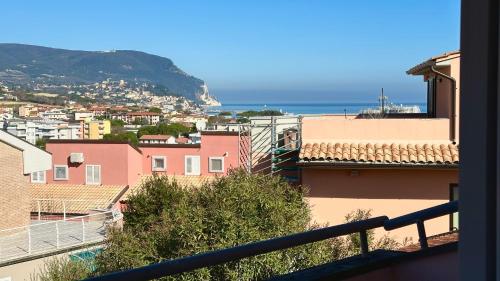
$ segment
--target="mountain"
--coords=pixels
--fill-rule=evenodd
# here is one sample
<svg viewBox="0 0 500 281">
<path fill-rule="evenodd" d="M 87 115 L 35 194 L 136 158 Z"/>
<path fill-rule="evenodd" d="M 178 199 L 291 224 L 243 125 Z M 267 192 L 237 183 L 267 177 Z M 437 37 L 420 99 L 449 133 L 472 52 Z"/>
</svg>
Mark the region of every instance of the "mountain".
<svg viewBox="0 0 500 281">
<path fill-rule="evenodd" d="M 128 82 L 145 82 L 167 88 L 169 93 L 180 95 L 192 99 L 197 99 L 204 91 L 204 81 L 188 74 L 177 67 L 170 59 L 142 52 L 129 50 L 104 51 L 85 51 L 58 49 L 31 45 L 0 43 L 0 82 L 22 85 L 27 85 L 33 82 L 55 84 L 88 84 L 105 81 L 108 77 L 113 80 L 124 80 Z"/>
</svg>

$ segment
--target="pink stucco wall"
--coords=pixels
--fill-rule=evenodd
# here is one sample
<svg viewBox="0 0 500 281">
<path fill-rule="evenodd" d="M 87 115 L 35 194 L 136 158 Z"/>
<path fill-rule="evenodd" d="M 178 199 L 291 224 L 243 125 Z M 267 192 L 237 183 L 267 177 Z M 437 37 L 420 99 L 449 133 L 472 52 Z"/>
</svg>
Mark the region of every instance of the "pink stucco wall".
<svg viewBox="0 0 500 281">
<path fill-rule="evenodd" d="M 180 145 L 173 145 L 141 146 L 140 148 L 143 153 L 143 168 L 144 174 L 152 174 L 152 156 L 165 156 L 167 160 L 167 169 L 164 173 L 168 175 L 185 175 L 185 156 L 200 156 L 200 169 L 201 175 L 221 175 L 226 174 L 229 169 L 238 167 L 238 136 L 234 134 L 224 135 L 206 135 L 202 134 L 201 141 L 201 146 L 197 147 L 193 145 L 182 146 Z M 224 157 L 224 173 L 213 173 L 209 172 L 209 157 Z"/>
<path fill-rule="evenodd" d="M 353 140 L 365 142 L 373 140 L 408 141 L 406 142 L 431 141 L 440 141 L 449 139 L 449 119 L 445 118 L 437 118 L 431 119 L 427 118 L 417 119 L 356 119 L 351 116 L 326 115 L 324 116 L 307 116 L 303 118 L 302 133 L 304 143 L 305 142 Z"/>
<path fill-rule="evenodd" d="M 52 153 L 53 161 L 53 165 L 68 165 L 68 180 L 55 180 L 53 175 L 54 169 L 47 171 L 47 183 L 60 184 L 86 184 L 85 173 L 86 165 L 101 165 L 101 185 L 128 185 L 133 184 L 142 171 L 138 165 L 131 162 L 140 158 L 140 153 L 127 144 L 120 143 L 92 142 L 75 142 L 69 141 L 67 142 L 48 142 L 46 148 L 48 152 Z M 80 164 L 74 164 L 69 162 L 70 153 L 83 153 L 84 158 L 84 162 Z"/>
<path fill-rule="evenodd" d="M 58 140 L 47 143 L 47 149 L 52 155 L 54 165 L 68 165 L 68 172 L 69 178 L 65 180 L 54 180 L 53 169 L 47 172 L 47 183 L 60 184 L 86 184 L 85 179 L 86 165 L 101 165 L 101 185 L 135 185 L 142 175 L 152 175 L 152 156 L 165 156 L 167 160 L 167 169 L 165 173 L 169 175 L 184 175 L 185 155 L 200 156 L 200 169 L 201 175 L 225 175 L 229 169 L 238 167 L 238 135 L 233 133 L 201 134 L 202 145 L 145 145 L 136 149 L 125 143 L 114 143 L 98 141 L 68 141 Z M 224 157 L 224 173 L 209 173 L 209 157 Z M 69 162 L 70 153 L 83 153 L 84 160 L 83 164 L 74 164 Z"/>
<path fill-rule="evenodd" d="M 329 169 L 303 168 L 302 173 L 302 183 L 310 189 L 308 199 L 312 209 L 313 221 L 334 225 L 343 223 L 345 215 L 357 209 L 364 209 L 371 210 L 373 216 L 386 215 L 391 218 L 448 202 L 450 197 L 450 184 L 458 182 L 458 169 L 439 170 L 410 168 L 406 169 Z M 425 223 L 427 234 L 432 235 L 449 231 L 449 217 L 445 216 L 437 219 L 430 220 Z M 389 232 L 391 236 L 401 241 L 406 237 L 413 238 L 413 241 L 418 241 L 416 226 L 409 226 Z M 382 230 L 377 230 L 377 234 L 387 234 Z"/>
</svg>

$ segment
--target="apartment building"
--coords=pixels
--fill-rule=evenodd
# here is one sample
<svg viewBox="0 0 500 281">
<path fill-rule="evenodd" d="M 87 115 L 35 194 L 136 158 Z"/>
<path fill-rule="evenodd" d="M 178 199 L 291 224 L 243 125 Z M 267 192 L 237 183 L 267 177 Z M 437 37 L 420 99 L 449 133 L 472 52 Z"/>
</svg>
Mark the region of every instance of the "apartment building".
<svg viewBox="0 0 500 281">
<path fill-rule="evenodd" d="M 160 114 L 152 112 L 130 112 L 126 113 L 114 114 L 111 115 L 111 119 L 116 119 L 121 120 L 128 124 L 131 124 L 135 122 L 142 122 L 146 123 L 150 125 L 155 125 L 160 122 Z"/>
<path fill-rule="evenodd" d="M 45 179 L 44 176 L 46 171 L 52 169 L 52 159 L 50 154 L 4 131 L 0 131 L 0 165 L 2 168 L 0 175 L 0 218 L 0 230 L 29 225 L 30 223 L 30 204 L 29 181 L 34 182 Z"/>
<path fill-rule="evenodd" d="M 106 134 L 110 134 L 111 132 L 111 124 L 109 120 L 88 120 L 88 119 L 84 121 L 82 126 L 83 128 L 83 139 L 88 139 L 92 140 L 103 139 L 104 135 Z"/>
<path fill-rule="evenodd" d="M 36 119 L 22 120 L 24 119 L 11 119 L 8 123 L 7 131 L 13 135 L 35 145 L 37 139 L 79 139 L 82 137 L 81 132 L 81 125 L 58 120 Z"/>
</svg>

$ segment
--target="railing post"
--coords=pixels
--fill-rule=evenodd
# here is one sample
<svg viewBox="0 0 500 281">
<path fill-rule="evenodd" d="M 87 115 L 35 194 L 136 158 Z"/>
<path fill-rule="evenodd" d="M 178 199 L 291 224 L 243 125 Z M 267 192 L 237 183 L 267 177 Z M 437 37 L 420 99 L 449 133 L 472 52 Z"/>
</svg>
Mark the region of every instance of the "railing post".
<svg viewBox="0 0 500 281">
<path fill-rule="evenodd" d="M 56 247 L 58 250 L 59 246 L 59 229 L 58 222 L 57 220 L 55 224 L 56 226 Z"/>
<path fill-rule="evenodd" d="M 31 254 L 32 250 L 31 232 L 31 225 L 29 225 L 28 228 L 28 253 Z"/>
<path fill-rule="evenodd" d="M 38 212 L 38 221 L 42 220 L 41 219 L 41 205 L 40 200 L 37 200 Z"/>
<path fill-rule="evenodd" d="M 416 222 L 417 226 L 417 227 L 420 245 L 422 249 L 428 248 L 428 244 L 427 239 L 424 222 L 420 220 Z"/>
<path fill-rule="evenodd" d="M 86 242 L 85 241 L 85 229 L 84 218 L 81 218 L 82 228 L 82 243 Z"/>
<path fill-rule="evenodd" d="M 360 237 L 360 241 L 361 253 L 363 256 L 367 255 L 369 251 L 368 242 L 367 234 L 366 230 L 364 230 L 359 232 Z"/>
<path fill-rule="evenodd" d="M 66 220 L 66 206 L 65 201 L 62 201 L 63 207 L 63 219 Z"/>
</svg>

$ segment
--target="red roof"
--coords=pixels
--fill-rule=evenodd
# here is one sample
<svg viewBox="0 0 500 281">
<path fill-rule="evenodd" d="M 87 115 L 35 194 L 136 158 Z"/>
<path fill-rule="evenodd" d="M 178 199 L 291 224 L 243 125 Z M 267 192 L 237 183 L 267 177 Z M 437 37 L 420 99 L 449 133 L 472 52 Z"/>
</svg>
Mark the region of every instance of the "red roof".
<svg viewBox="0 0 500 281">
<path fill-rule="evenodd" d="M 140 140 L 167 140 L 171 137 L 173 137 L 170 135 L 142 135 L 140 138 Z"/>
<path fill-rule="evenodd" d="M 126 114 L 129 116 L 159 116 L 159 114 L 158 113 L 150 112 L 130 112 Z"/>
</svg>

